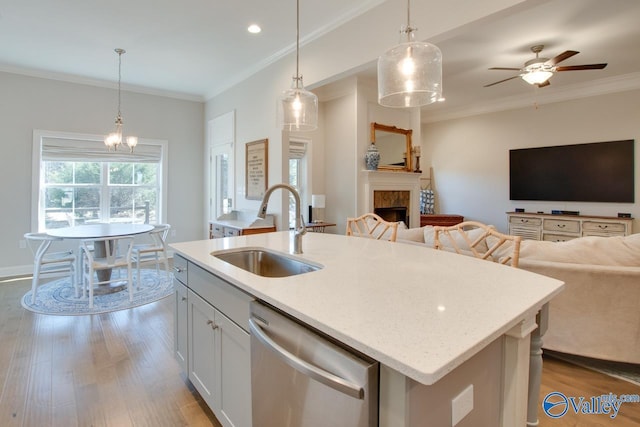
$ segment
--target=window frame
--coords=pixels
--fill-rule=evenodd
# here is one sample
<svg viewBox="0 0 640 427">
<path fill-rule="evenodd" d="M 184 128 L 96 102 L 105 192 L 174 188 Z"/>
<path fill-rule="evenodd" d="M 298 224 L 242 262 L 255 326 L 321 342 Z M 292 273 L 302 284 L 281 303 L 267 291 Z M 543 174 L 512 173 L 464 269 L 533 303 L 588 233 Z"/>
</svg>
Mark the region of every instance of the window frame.
<svg viewBox="0 0 640 427">
<path fill-rule="evenodd" d="M 43 171 L 42 165 L 43 149 L 43 143 L 46 138 L 65 140 L 70 142 L 77 141 L 79 146 L 82 141 L 98 142 L 103 143 L 105 135 L 85 134 L 35 129 L 33 133 L 32 170 L 32 176 L 31 229 L 40 232 L 45 232 L 45 223 L 40 221 L 40 212 L 42 200 L 42 190 L 41 186 L 42 178 L 41 174 Z M 138 147 L 143 146 L 158 146 L 160 153 L 158 176 L 158 180 L 160 188 L 158 194 L 158 208 L 157 223 L 166 223 L 167 213 L 168 165 L 168 141 L 164 140 L 150 139 L 139 139 Z M 108 190 L 109 186 L 107 181 L 103 181 L 100 187 Z M 115 159 L 111 162 L 123 162 L 122 159 Z M 93 161 L 90 157 L 86 161 Z M 107 180 L 106 175 L 102 180 Z M 102 210 L 106 207 L 101 206 Z"/>
</svg>

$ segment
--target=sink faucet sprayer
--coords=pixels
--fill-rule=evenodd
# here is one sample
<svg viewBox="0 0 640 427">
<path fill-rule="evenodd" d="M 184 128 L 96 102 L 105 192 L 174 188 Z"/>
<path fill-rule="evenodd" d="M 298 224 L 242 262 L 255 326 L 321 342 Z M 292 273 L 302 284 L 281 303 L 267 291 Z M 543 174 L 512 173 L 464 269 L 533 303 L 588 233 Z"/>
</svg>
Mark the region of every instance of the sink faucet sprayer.
<svg viewBox="0 0 640 427">
<path fill-rule="evenodd" d="M 295 214 L 296 218 L 295 222 L 293 254 L 302 254 L 302 236 L 307 232 L 300 212 L 300 197 L 295 188 L 287 184 L 281 183 L 269 187 L 264 194 L 262 202 L 258 212 L 258 218 L 264 219 L 266 215 L 268 201 L 272 192 L 279 188 L 289 190 L 294 197 L 295 205 Z"/>
</svg>

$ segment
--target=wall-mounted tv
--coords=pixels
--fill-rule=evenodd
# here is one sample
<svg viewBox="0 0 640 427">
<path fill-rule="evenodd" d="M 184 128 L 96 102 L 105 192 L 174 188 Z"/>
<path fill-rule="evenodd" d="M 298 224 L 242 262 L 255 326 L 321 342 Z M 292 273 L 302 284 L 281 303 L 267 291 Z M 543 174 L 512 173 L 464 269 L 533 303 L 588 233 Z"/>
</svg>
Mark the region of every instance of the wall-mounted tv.
<svg viewBox="0 0 640 427">
<path fill-rule="evenodd" d="M 518 149 L 510 150 L 510 200 L 599 202 L 620 203 L 634 203 L 634 140 L 615 141 Z"/>
</svg>

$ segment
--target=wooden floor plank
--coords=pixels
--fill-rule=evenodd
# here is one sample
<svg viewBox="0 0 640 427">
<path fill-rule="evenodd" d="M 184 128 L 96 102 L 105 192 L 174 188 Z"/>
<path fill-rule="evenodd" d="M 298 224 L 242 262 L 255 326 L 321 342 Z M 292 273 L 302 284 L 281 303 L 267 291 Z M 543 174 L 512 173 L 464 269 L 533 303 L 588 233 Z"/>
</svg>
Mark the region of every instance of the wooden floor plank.
<svg viewBox="0 0 640 427">
<path fill-rule="evenodd" d="M 25 311 L 20 304 L 21 296 L 30 289 L 30 280 L 0 284 L 0 427 L 147 426 L 176 426 L 221 427 L 219 423 L 190 383 L 186 380 L 173 356 L 173 299 L 169 298 L 137 308 L 93 316 L 44 316 Z M 640 394 L 640 386 L 545 356 L 540 400 L 553 390 L 567 395 L 588 397 L 603 394 Z M 548 418 L 539 406 L 540 427 L 598 427 L 602 426 L 627 427 L 640 425 L 640 403 L 622 405 L 619 416 L 614 420 L 601 416 L 568 414 L 558 419 Z"/>
</svg>

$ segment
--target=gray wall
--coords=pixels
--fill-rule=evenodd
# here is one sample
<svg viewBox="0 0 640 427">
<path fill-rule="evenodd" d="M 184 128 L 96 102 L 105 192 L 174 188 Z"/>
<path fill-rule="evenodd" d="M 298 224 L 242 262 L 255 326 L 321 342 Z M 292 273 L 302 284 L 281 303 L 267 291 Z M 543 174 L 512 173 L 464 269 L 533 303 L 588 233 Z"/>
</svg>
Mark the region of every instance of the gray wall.
<svg viewBox="0 0 640 427">
<path fill-rule="evenodd" d="M 0 105 L 0 144 L 3 153 L 0 159 L 0 198 L 2 202 L 0 228 L 0 277 L 26 272 L 32 263 L 32 253 L 27 249 L 19 249 L 19 242 L 25 232 L 31 231 L 32 153 L 33 129 L 92 134 L 106 134 L 112 130 L 117 107 L 117 92 L 112 89 L 90 86 L 0 72 L 0 91 L 2 98 Z M 129 92 L 122 92 L 122 110 L 125 133 L 147 138 L 168 140 L 168 213 L 165 221 L 172 225 L 175 234 L 169 241 L 196 240 L 204 237 L 204 192 L 203 187 L 204 103 Z"/>
<path fill-rule="evenodd" d="M 640 130 L 638 126 L 638 114 L 640 110 L 640 90 L 610 94 L 526 108 L 428 124 L 422 127 L 423 164 L 433 166 L 437 209 L 438 213 L 454 213 L 463 215 L 467 218 L 494 225 L 503 231 L 507 231 L 507 221 L 505 213 L 519 207 L 533 212 L 542 211 L 549 213 L 552 209 L 580 211 L 584 215 L 616 216 L 618 212 L 629 212 L 635 218 L 633 228 L 635 233 L 640 232 Z M 635 138 L 635 203 L 535 202 L 509 201 L 509 170 L 508 149 L 608 141 Z"/>
</svg>

